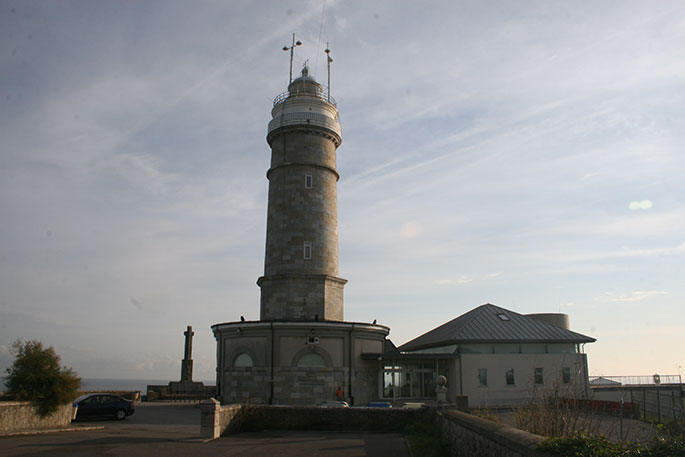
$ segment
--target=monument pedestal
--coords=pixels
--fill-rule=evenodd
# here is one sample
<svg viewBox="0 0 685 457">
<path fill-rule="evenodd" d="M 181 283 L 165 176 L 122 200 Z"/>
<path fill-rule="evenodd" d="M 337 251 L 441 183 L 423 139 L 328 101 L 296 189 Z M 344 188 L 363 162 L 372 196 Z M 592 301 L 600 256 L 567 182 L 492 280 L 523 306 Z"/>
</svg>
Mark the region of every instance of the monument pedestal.
<svg viewBox="0 0 685 457">
<path fill-rule="evenodd" d="M 168 385 L 168 390 L 169 394 L 174 395 L 183 395 L 187 394 L 192 395 L 196 395 L 201 394 L 205 392 L 205 387 L 202 382 L 184 381 L 178 382 L 170 382 Z"/>
<path fill-rule="evenodd" d="M 149 401 L 157 400 L 198 399 L 210 398 L 216 395 L 216 386 L 206 386 L 201 382 L 196 382 L 192 381 L 193 371 L 192 348 L 192 338 L 194 334 L 192 330 L 192 326 L 188 326 L 184 333 L 185 337 L 185 342 L 184 357 L 181 364 L 181 380 L 178 382 L 171 382 L 167 385 L 148 385 L 147 390 L 147 396 Z"/>
</svg>

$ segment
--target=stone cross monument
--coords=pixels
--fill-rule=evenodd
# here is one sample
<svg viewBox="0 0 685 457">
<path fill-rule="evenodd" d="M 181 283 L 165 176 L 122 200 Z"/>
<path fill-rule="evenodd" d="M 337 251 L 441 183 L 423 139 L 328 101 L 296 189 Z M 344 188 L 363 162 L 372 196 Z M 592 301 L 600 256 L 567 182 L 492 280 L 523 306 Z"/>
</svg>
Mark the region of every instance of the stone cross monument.
<svg viewBox="0 0 685 457">
<path fill-rule="evenodd" d="M 185 341 L 184 358 L 182 361 L 181 372 L 181 382 L 192 382 L 193 369 L 192 350 L 192 340 L 194 333 L 192 330 L 192 326 L 188 326 L 186 331 L 184 333 L 185 337 Z"/>
</svg>

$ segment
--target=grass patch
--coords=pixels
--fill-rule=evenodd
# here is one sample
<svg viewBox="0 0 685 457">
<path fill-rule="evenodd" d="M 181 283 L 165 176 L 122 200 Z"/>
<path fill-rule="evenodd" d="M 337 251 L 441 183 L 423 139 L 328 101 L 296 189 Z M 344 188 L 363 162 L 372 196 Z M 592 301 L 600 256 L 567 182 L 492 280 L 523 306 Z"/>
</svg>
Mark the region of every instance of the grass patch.
<svg viewBox="0 0 685 457">
<path fill-rule="evenodd" d="M 446 457 L 449 455 L 447 445 L 443 443 L 439 430 L 434 426 L 430 426 L 419 422 L 406 426 L 403 431 L 403 434 L 410 444 L 411 450 L 414 457 Z"/>
</svg>

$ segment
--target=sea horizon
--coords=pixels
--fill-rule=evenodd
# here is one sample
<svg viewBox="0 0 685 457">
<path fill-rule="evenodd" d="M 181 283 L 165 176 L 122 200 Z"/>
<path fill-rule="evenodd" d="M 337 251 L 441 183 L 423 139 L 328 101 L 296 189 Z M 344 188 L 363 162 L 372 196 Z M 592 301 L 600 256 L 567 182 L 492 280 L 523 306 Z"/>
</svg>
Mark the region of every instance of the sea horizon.
<svg viewBox="0 0 685 457">
<path fill-rule="evenodd" d="M 114 391 L 118 390 L 129 391 L 139 391 L 145 394 L 148 385 L 166 385 L 170 382 L 175 382 L 179 380 L 143 379 L 128 379 L 106 378 L 82 378 L 82 387 L 78 390 L 85 391 Z M 215 385 L 215 381 L 209 381 L 205 380 L 198 382 L 202 382 L 207 386 L 211 386 Z"/>
</svg>

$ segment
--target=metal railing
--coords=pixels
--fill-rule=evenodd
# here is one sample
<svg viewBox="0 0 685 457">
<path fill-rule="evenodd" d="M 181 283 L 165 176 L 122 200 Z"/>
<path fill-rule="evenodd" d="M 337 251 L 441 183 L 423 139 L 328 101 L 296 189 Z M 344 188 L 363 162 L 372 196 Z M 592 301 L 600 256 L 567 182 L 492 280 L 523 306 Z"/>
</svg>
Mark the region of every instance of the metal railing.
<svg viewBox="0 0 685 457">
<path fill-rule="evenodd" d="M 339 136 L 341 136 L 341 128 L 339 122 L 336 121 L 327 116 L 316 113 L 301 112 L 279 115 L 271 120 L 268 125 L 268 133 L 269 133 L 278 128 L 287 126 L 298 125 L 312 125 L 326 128 L 333 131 Z"/>
<path fill-rule="evenodd" d="M 648 385 L 681 384 L 682 382 L 681 375 L 656 375 L 617 376 L 600 376 L 590 377 L 589 381 L 591 386 L 627 385 L 641 386 Z"/>
<path fill-rule="evenodd" d="M 327 89 L 314 92 L 308 91 L 301 91 L 297 90 L 292 92 L 291 91 L 287 91 L 280 94 L 275 98 L 273 104 L 274 106 L 285 101 L 286 99 L 298 97 L 309 97 L 318 99 L 324 101 L 333 105 L 337 107 L 335 99 L 331 96 L 329 96 Z"/>
</svg>

